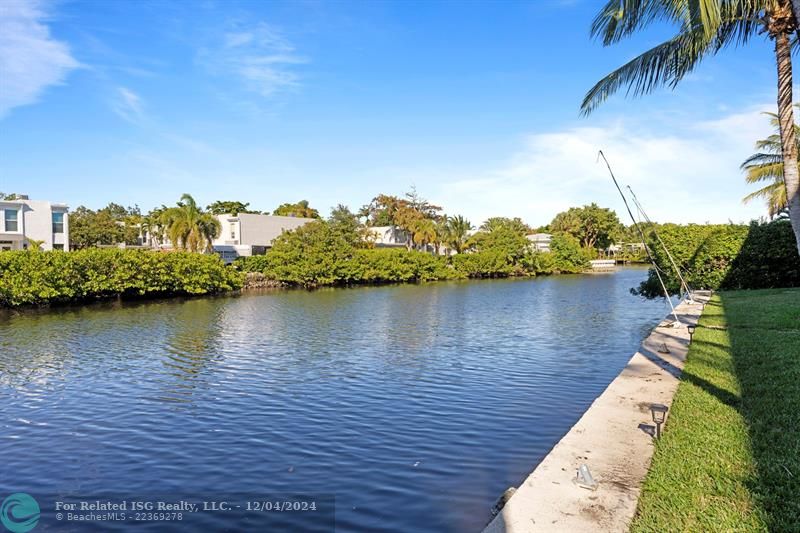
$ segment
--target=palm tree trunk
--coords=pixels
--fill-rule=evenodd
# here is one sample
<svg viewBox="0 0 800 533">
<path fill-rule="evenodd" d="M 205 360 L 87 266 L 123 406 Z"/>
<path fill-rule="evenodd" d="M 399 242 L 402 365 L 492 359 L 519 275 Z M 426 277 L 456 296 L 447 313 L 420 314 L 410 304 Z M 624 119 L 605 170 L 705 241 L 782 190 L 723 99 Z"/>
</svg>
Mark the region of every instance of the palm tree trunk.
<svg viewBox="0 0 800 533">
<path fill-rule="evenodd" d="M 798 253 L 800 253 L 800 173 L 798 167 L 796 138 L 793 115 L 792 74 L 791 50 L 788 32 L 781 32 L 776 35 L 775 42 L 778 76 L 778 106 L 780 133 L 782 146 L 784 181 L 787 192 L 787 199 L 790 221 L 797 241 Z"/>
</svg>

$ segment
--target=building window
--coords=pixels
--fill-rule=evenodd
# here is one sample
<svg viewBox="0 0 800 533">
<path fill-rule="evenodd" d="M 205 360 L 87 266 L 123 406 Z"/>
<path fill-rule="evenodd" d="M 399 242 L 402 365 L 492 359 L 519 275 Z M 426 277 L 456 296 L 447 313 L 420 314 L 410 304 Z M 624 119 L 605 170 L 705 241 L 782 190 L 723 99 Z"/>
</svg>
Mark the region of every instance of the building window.
<svg viewBox="0 0 800 533">
<path fill-rule="evenodd" d="M 18 232 L 18 211 L 14 210 L 6 209 L 4 213 L 5 213 L 5 232 Z"/>
<path fill-rule="evenodd" d="M 231 239 L 235 239 L 236 237 L 236 231 L 235 224 L 231 223 L 230 226 L 230 237 Z"/>
<path fill-rule="evenodd" d="M 53 250 L 59 250 L 63 251 L 64 249 L 64 245 L 62 244 L 53 244 Z"/>
<path fill-rule="evenodd" d="M 60 212 L 52 212 L 52 233 L 64 233 L 64 213 Z"/>
</svg>

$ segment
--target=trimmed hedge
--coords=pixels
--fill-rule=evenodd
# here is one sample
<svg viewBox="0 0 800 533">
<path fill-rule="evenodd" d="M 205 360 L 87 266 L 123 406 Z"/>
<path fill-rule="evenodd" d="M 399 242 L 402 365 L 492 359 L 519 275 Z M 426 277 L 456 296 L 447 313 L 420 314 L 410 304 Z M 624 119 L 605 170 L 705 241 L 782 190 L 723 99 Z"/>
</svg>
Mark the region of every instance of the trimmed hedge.
<svg viewBox="0 0 800 533">
<path fill-rule="evenodd" d="M 778 220 L 768 223 L 754 222 L 749 225 L 684 225 L 667 224 L 659 229 L 660 236 L 680 267 L 690 286 L 696 289 L 753 289 L 800 286 L 800 258 L 790 223 L 786 220 Z M 663 272 L 668 290 L 673 294 L 679 293 L 680 283 L 661 244 L 652 235 L 649 244 L 655 259 Z M 652 268 L 648 279 L 639 286 L 637 293 L 650 298 L 664 295 Z"/>
<path fill-rule="evenodd" d="M 242 286 L 243 276 L 235 270 L 225 266 L 218 256 L 184 252 L 172 252 L 168 253 L 137 250 L 105 249 L 87 249 L 70 252 L 8 251 L 0 253 L 0 306 L 7 307 L 73 302 L 114 297 L 130 298 L 148 296 L 189 295 L 207 294 L 238 289 Z"/>
</svg>

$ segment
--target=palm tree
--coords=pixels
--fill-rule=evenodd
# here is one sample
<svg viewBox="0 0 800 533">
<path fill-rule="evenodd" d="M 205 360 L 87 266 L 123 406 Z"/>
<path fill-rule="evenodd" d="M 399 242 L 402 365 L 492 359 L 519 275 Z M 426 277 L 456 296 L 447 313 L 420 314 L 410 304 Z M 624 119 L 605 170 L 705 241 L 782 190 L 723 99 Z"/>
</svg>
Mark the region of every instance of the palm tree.
<svg viewBox="0 0 800 533">
<path fill-rule="evenodd" d="M 586 95 L 581 107 L 584 114 L 588 114 L 624 85 L 629 93 L 635 95 L 647 94 L 663 84 L 673 88 L 705 58 L 714 55 L 729 45 L 743 45 L 758 34 L 765 33 L 773 41 L 777 67 L 777 89 L 778 119 L 784 178 L 789 215 L 800 253 L 800 176 L 797 159 L 798 149 L 794 124 L 792 98 L 792 83 L 791 40 L 798 27 L 791 0 L 609 0 L 592 23 L 591 36 L 601 38 L 605 46 L 616 43 L 655 22 L 671 21 L 679 26 L 678 33 L 670 39 L 643 53 L 600 80 Z"/>
<path fill-rule="evenodd" d="M 746 171 L 746 182 L 751 183 L 771 182 L 760 189 L 748 195 L 742 200 L 746 203 L 758 198 L 766 200 L 769 216 L 773 218 L 787 207 L 786 187 L 784 183 L 783 164 L 780 135 L 777 133 L 755 143 L 758 152 L 750 156 L 740 167 Z M 764 113 L 771 117 L 771 124 L 778 129 L 779 116 L 774 113 Z M 800 144 L 800 127 L 795 124 L 795 134 Z M 795 105 L 796 108 L 800 109 L 800 105 Z"/>
<path fill-rule="evenodd" d="M 413 225 L 412 230 L 414 243 L 418 245 L 422 248 L 426 248 L 428 244 L 435 242 L 437 236 L 436 231 L 436 226 L 433 220 L 426 218 L 419 218 Z"/>
<path fill-rule="evenodd" d="M 155 208 L 142 217 L 140 225 L 140 232 L 143 243 L 149 246 L 157 245 L 160 246 L 163 242 L 165 235 L 166 214 L 169 209 L 163 203 L 161 207 Z"/>
<path fill-rule="evenodd" d="M 27 249 L 31 251 L 41 251 L 42 248 L 41 248 L 45 241 L 43 240 L 38 240 L 30 238 L 27 238 L 28 247 Z"/>
<path fill-rule="evenodd" d="M 210 251 L 212 247 L 212 240 L 220 235 L 221 225 L 218 219 L 214 216 L 201 210 L 191 195 L 183 194 L 176 207 L 170 208 L 165 211 L 162 220 L 167 235 L 175 248 L 185 249 L 193 252 L 204 251 Z"/>
<path fill-rule="evenodd" d="M 469 232 L 474 228 L 470 222 L 464 217 L 460 215 L 456 216 L 448 217 L 447 222 L 447 244 L 450 248 L 458 253 L 463 253 L 469 236 Z"/>
</svg>

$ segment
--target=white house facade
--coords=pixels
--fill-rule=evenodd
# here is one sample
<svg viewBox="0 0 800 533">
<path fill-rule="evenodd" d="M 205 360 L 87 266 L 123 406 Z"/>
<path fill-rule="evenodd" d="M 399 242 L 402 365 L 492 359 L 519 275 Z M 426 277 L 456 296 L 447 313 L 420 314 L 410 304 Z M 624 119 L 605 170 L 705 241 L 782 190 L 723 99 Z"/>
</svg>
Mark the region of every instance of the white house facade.
<svg viewBox="0 0 800 533">
<path fill-rule="evenodd" d="M 294 230 L 316 219 L 309 218 L 243 213 L 236 215 L 217 215 L 221 227 L 220 236 L 212 241 L 214 252 L 218 253 L 227 263 L 238 257 L 264 254 L 272 245 L 273 241 L 285 231 Z"/>
<path fill-rule="evenodd" d="M 40 249 L 45 250 L 69 250 L 69 218 L 67 205 L 45 201 L 30 200 L 23 195 L 19 199 L 9 200 L 0 200 L 0 251 L 7 250 L 19 250 L 28 249 L 32 241 L 41 241 Z"/>
<path fill-rule="evenodd" d="M 530 242 L 534 251 L 545 252 L 551 252 L 551 245 L 552 235 L 547 233 L 537 233 L 533 234 L 527 235 L 527 238 Z"/>
</svg>

